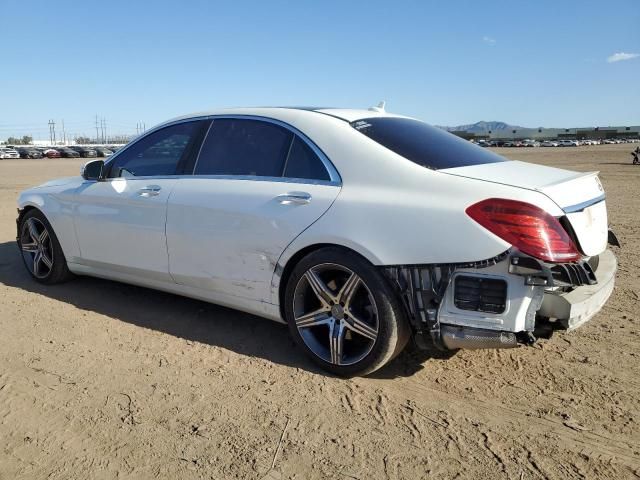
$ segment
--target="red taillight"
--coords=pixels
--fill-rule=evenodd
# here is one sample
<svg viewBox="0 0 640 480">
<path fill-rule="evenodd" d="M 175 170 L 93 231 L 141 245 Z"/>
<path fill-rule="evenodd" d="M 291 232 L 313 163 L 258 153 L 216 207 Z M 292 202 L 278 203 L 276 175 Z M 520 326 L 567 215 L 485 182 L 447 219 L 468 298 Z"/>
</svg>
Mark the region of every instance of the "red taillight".
<svg viewBox="0 0 640 480">
<path fill-rule="evenodd" d="M 477 203 L 467 208 L 466 213 L 482 226 L 512 245 L 524 253 L 548 262 L 569 262 L 579 260 L 581 256 L 574 243 L 563 228 L 557 219 L 538 207 L 524 202 L 506 199 L 492 198 Z"/>
</svg>

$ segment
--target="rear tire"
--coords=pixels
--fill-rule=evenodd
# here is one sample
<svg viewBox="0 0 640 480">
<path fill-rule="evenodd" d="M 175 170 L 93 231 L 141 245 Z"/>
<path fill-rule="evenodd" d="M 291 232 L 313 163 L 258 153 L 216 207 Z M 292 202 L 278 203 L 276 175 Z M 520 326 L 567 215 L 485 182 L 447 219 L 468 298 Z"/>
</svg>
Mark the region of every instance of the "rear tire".
<svg viewBox="0 0 640 480">
<path fill-rule="evenodd" d="M 322 368 L 338 375 L 347 377 L 368 374 L 384 366 L 402 351 L 410 338 L 410 330 L 402 304 L 384 276 L 369 262 L 355 254 L 336 247 L 327 247 L 313 252 L 303 258 L 294 268 L 287 282 L 284 298 L 284 313 L 292 335 L 297 344 Z"/>
<path fill-rule="evenodd" d="M 73 274 L 68 270 L 66 259 L 59 242 L 51 225 L 40 210 L 32 209 L 22 216 L 19 226 L 18 243 L 26 269 L 33 278 L 40 283 L 47 284 L 55 284 L 64 282 L 73 278 Z"/>
</svg>

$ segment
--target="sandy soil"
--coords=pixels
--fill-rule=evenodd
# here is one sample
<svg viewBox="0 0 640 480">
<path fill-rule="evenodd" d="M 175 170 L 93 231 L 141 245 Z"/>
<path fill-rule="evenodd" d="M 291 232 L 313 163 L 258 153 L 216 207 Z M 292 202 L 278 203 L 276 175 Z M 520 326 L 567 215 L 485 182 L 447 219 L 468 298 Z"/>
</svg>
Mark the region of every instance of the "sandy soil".
<svg viewBox="0 0 640 480">
<path fill-rule="evenodd" d="M 461 352 L 450 358 L 410 350 L 373 377 L 342 380 L 319 372 L 291 342 L 286 327 L 213 305 L 112 282 L 83 278 L 61 286 L 43 287 L 29 280 L 15 245 L 15 199 L 20 189 L 57 176 L 75 175 L 82 160 L 0 160 L 0 478 L 101 479 L 119 478 L 382 479 L 458 478 L 493 479 L 635 478 L 640 476 L 640 321 L 638 313 L 640 250 L 640 167 L 630 165 L 629 144 L 573 148 L 501 149 L 509 157 L 579 170 L 599 170 L 607 192 L 611 224 L 624 246 L 616 251 L 620 265 L 615 293 L 598 317 L 579 330 L 515 350 Z"/>
</svg>

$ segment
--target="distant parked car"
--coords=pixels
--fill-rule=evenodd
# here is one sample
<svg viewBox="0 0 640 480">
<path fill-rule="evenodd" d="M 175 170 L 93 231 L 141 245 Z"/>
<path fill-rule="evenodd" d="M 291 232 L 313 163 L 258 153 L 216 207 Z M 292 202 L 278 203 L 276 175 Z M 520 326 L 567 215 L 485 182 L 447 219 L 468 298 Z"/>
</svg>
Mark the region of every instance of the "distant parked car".
<svg viewBox="0 0 640 480">
<path fill-rule="evenodd" d="M 79 155 L 79 156 L 83 158 L 96 157 L 98 156 L 96 150 L 92 147 L 75 146 L 71 146 L 70 148 L 76 151 Z"/>
<path fill-rule="evenodd" d="M 4 148 L 0 148 L 0 158 L 5 159 L 13 159 L 20 158 L 20 157 L 19 153 L 15 150 L 11 148 L 2 147 Z"/>
<path fill-rule="evenodd" d="M 21 147 L 23 148 L 18 148 L 18 152 L 21 158 L 25 158 L 34 159 L 41 158 L 43 157 L 43 153 L 39 150 L 35 148 L 31 147 Z"/>
<path fill-rule="evenodd" d="M 113 154 L 113 151 L 105 147 L 95 147 L 95 150 L 98 157 L 107 157 Z"/>
<path fill-rule="evenodd" d="M 47 147 L 42 150 L 43 155 L 48 158 L 60 158 L 61 156 L 60 152 L 53 148 Z"/>
<path fill-rule="evenodd" d="M 559 146 L 558 142 L 554 141 L 548 140 L 547 141 L 543 141 L 541 144 L 542 147 L 557 147 Z"/>
<path fill-rule="evenodd" d="M 562 147 L 578 147 L 579 145 L 577 141 L 573 140 L 562 140 L 559 142 L 559 146 Z"/>
<path fill-rule="evenodd" d="M 68 158 L 79 158 L 80 154 L 76 151 L 70 148 L 66 147 L 56 147 L 56 149 L 60 154 L 61 157 Z"/>
</svg>

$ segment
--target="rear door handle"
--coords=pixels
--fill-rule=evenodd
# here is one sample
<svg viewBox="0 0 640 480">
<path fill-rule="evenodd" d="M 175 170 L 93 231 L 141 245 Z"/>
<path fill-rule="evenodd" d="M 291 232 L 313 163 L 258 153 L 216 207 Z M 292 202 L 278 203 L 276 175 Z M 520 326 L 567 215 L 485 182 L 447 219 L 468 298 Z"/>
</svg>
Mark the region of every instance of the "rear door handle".
<svg viewBox="0 0 640 480">
<path fill-rule="evenodd" d="M 148 197 L 158 196 L 161 189 L 161 187 L 157 185 L 150 185 L 145 187 L 144 187 L 139 190 L 137 192 L 139 196 L 147 198 Z"/>
<path fill-rule="evenodd" d="M 302 205 L 309 204 L 312 198 L 310 194 L 306 192 L 299 192 L 289 192 L 277 196 L 276 199 L 280 204 L 287 205 L 295 204 Z"/>
</svg>

